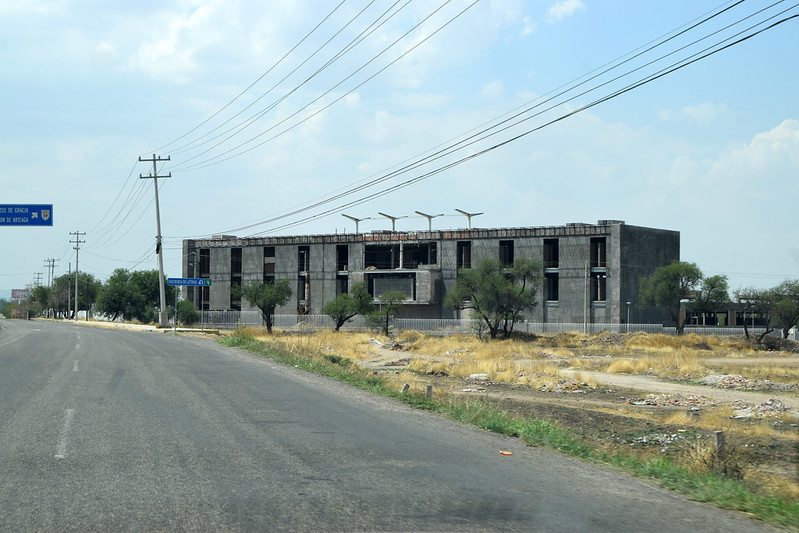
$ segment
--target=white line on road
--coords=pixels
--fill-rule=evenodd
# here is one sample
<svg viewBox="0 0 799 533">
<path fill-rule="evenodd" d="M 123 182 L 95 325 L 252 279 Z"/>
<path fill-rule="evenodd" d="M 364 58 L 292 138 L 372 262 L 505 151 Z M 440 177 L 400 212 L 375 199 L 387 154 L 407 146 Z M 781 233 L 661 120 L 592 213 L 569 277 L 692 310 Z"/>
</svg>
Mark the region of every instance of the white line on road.
<svg viewBox="0 0 799 533">
<path fill-rule="evenodd" d="M 75 412 L 75 409 L 66 409 L 65 412 L 64 420 L 55 452 L 54 457 L 56 459 L 64 459 L 66 454 L 67 438 L 71 427 Z"/>
<path fill-rule="evenodd" d="M 79 361 L 77 360 L 75 360 L 73 364 L 73 372 L 78 372 L 79 370 Z"/>
</svg>

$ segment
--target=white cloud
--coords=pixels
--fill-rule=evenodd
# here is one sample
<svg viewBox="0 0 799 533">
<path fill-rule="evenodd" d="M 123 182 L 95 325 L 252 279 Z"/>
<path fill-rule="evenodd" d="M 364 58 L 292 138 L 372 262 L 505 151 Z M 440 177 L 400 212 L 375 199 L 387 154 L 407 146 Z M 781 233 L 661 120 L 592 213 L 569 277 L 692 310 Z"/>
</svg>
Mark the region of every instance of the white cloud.
<svg viewBox="0 0 799 533">
<path fill-rule="evenodd" d="M 480 93 L 485 97 L 494 98 L 501 97 L 504 93 L 504 83 L 500 80 L 495 80 L 485 85 Z"/>
<path fill-rule="evenodd" d="M 727 107 L 722 104 L 715 104 L 711 102 L 706 102 L 701 104 L 693 106 L 686 106 L 677 111 L 669 110 L 665 109 L 658 111 L 658 116 L 661 120 L 673 122 L 689 122 L 704 125 L 709 124 L 717 118 L 728 113 Z"/>
<path fill-rule="evenodd" d="M 222 40 L 220 31 L 217 27 L 224 19 L 224 13 L 220 11 L 222 7 L 217 1 L 215 4 L 201 6 L 188 13 L 175 14 L 162 32 L 158 38 L 142 43 L 130 59 L 130 65 L 154 78 L 170 79 L 180 81 L 184 81 L 199 68 L 195 59 L 199 51 Z"/>
<path fill-rule="evenodd" d="M 523 24 L 522 35 L 529 35 L 535 32 L 538 26 L 537 22 L 533 21 L 530 16 L 525 16 L 522 20 Z"/>
<path fill-rule="evenodd" d="M 550 23 L 558 22 L 568 17 L 573 16 L 576 12 L 585 10 L 586 8 L 584 4 L 579 0 L 561 0 L 552 5 L 547 12 L 547 18 Z"/>
</svg>

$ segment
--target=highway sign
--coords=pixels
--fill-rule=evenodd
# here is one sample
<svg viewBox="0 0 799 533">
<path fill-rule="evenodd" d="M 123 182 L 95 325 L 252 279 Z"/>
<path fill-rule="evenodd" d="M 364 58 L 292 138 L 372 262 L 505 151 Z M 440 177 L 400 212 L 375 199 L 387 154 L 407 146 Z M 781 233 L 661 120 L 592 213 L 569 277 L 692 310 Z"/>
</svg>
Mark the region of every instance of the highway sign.
<svg viewBox="0 0 799 533">
<path fill-rule="evenodd" d="M 168 278 L 167 281 L 168 285 L 173 286 L 211 286 L 212 279 L 208 278 Z"/>
<path fill-rule="evenodd" d="M 0 204 L 0 226 L 53 226 L 53 204 Z"/>
</svg>

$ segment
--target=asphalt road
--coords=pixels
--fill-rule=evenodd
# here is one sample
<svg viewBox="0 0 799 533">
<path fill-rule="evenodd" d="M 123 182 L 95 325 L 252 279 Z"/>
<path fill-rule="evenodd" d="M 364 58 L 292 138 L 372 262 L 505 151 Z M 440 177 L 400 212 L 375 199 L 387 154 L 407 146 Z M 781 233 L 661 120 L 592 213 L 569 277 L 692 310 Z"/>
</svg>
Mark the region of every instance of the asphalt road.
<svg viewBox="0 0 799 533">
<path fill-rule="evenodd" d="M 486 531 L 697 532 L 774 531 L 744 515 L 693 502 L 652 484 L 524 445 L 520 441 L 461 426 L 322 378 L 201 339 L 164 334 L 121 331 L 71 324 L 1 320 L 0 337 L 0 531 Z"/>
</svg>

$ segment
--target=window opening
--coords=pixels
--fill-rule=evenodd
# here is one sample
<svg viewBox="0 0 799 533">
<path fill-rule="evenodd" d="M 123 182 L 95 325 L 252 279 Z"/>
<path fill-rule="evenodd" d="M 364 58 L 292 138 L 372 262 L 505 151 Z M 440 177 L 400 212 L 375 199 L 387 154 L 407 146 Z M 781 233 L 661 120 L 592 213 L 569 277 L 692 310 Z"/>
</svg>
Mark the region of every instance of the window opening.
<svg viewBox="0 0 799 533">
<path fill-rule="evenodd" d="M 545 276 L 544 288 L 545 296 L 547 301 L 559 301 L 559 275 L 556 273 L 546 273 Z"/>
<path fill-rule="evenodd" d="M 514 241 L 510 240 L 499 241 L 499 258 L 501 266 L 512 266 L 514 259 Z"/>
<path fill-rule="evenodd" d="M 456 264 L 457 269 L 467 269 L 471 268 L 471 241 L 458 241 L 456 246 L 457 248 L 457 259 Z"/>
<path fill-rule="evenodd" d="M 544 264 L 544 268 L 549 269 L 555 269 L 559 268 L 559 244 L 558 239 L 544 239 L 543 246 Z"/>
</svg>

